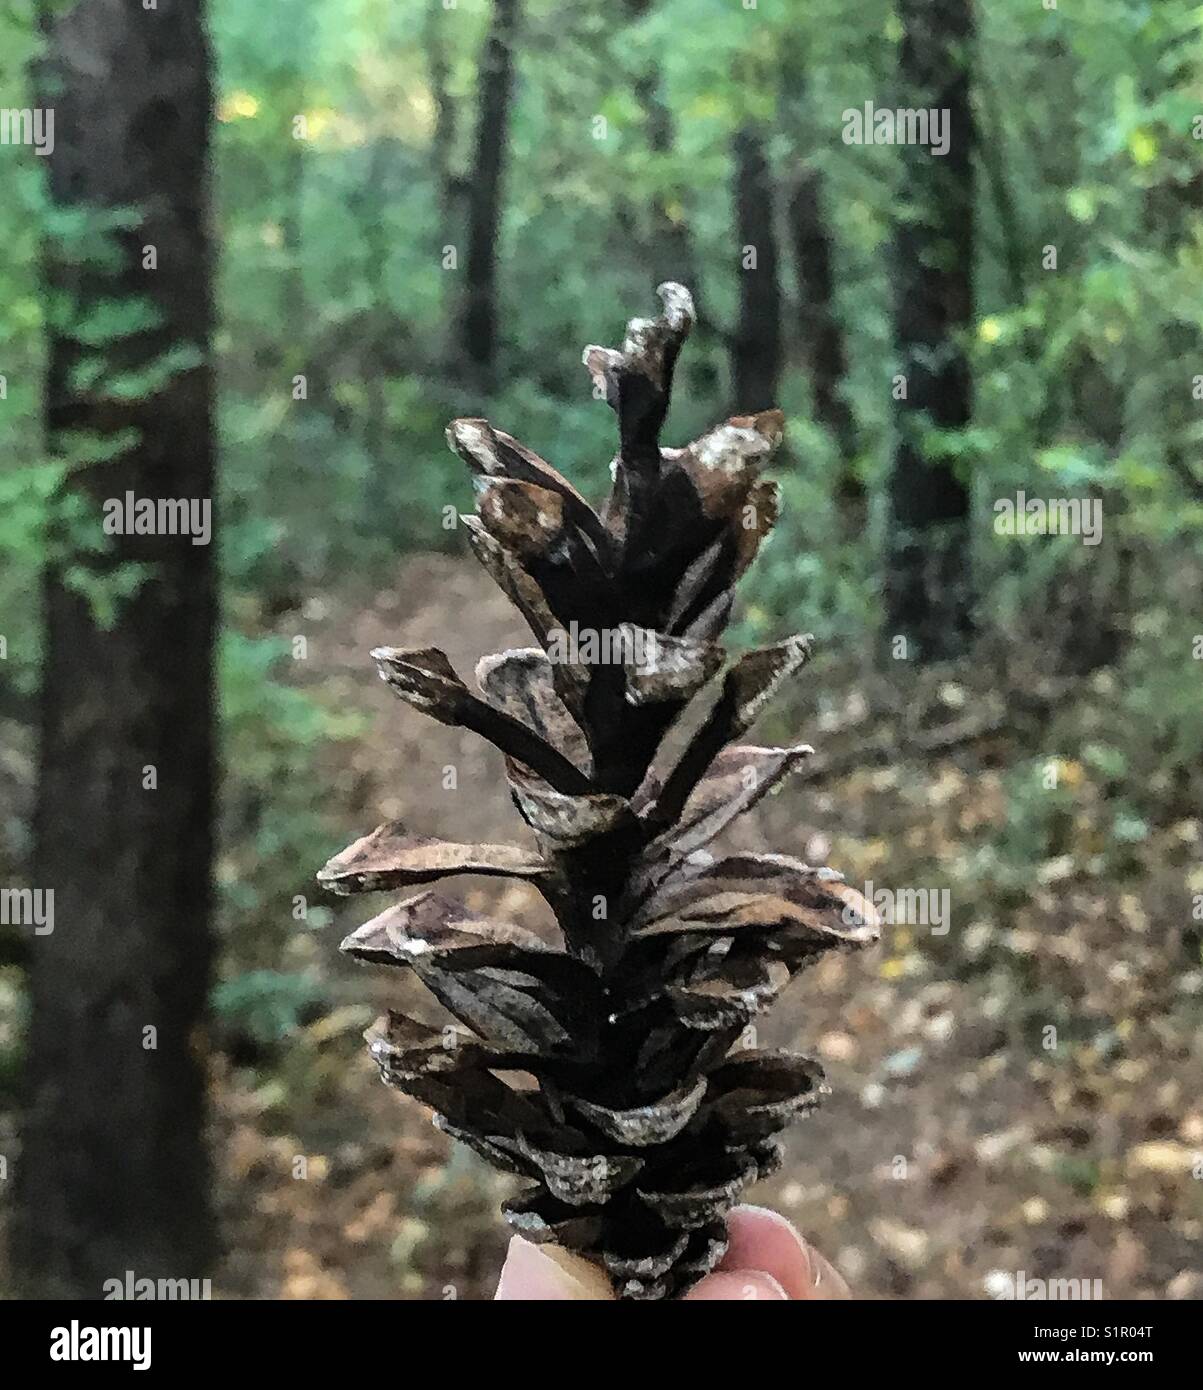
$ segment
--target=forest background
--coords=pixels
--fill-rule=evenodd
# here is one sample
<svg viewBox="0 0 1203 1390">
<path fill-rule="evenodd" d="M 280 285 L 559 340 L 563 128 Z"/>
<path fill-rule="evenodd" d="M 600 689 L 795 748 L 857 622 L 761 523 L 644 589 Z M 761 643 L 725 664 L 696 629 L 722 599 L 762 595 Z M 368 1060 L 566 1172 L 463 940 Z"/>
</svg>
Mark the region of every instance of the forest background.
<svg viewBox="0 0 1203 1390">
<path fill-rule="evenodd" d="M 0 149 L 0 884 L 56 893 L 57 929 L 43 936 L 10 913 L 0 927 L 0 1208 L 11 1237 L 2 1286 L 84 1294 L 126 1268 L 209 1274 L 222 1295 L 481 1297 L 491 1290 L 503 1238 L 493 1213 L 505 1186 L 378 1088 L 358 1035 L 389 994 L 336 958 L 349 915 L 315 888 L 312 872 L 354 835 L 391 816 L 464 840 L 511 834 L 498 768 L 455 735 L 395 709 L 366 656 L 377 642 L 443 645 L 461 666 L 524 636 L 475 565 L 454 518 L 471 507 L 471 483 L 441 437 L 451 417 L 488 416 L 597 496 L 606 486 L 614 427 L 578 359 L 586 342 L 617 343 L 626 317 L 652 313 L 661 279 L 690 285 L 700 314 L 679 370 L 669 437 L 682 444 L 725 415 L 779 405 L 787 415 L 780 528 L 742 588 L 740 641 L 814 631 L 815 675 L 780 726 L 819 747 L 817 764 L 744 830 L 747 841 L 834 863 L 858 886 L 949 894 L 946 930 L 899 915 L 874 957 L 833 963 L 796 987 L 771 1038 L 818 1052 L 836 1093 L 799 1134 L 764 1199 L 787 1211 L 868 1295 L 993 1296 L 1014 1276 L 1103 1278 L 1109 1296 L 1203 1294 L 1203 1112 L 1197 1091 L 1203 987 L 1203 608 L 1203 9 L 1182 0 L 867 0 L 313 0 L 18 3 L 0 11 L 0 108 L 56 108 L 55 149 Z M 104 533 L 98 504 L 126 493 L 214 499 L 212 547 Z M 845 139 L 866 106 L 949 112 L 950 150 Z M 1101 519 L 1101 534 L 1008 534 L 998 520 L 1015 501 L 1074 499 Z M 148 1055 L 130 1031 L 149 1018 L 164 1038 Z"/>
</svg>

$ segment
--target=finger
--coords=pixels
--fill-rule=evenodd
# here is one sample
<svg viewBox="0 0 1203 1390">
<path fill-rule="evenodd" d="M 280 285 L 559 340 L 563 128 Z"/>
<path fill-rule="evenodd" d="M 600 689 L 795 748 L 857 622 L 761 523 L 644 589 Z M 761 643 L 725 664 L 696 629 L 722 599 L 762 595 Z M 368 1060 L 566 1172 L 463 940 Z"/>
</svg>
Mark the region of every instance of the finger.
<svg viewBox="0 0 1203 1390">
<path fill-rule="evenodd" d="M 551 1245 L 535 1245 L 516 1235 L 510 1241 L 494 1301 L 567 1301 L 614 1300 L 615 1294 L 605 1274 L 595 1265 L 581 1257 Z"/>
<path fill-rule="evenodd" d="M 777 1280 L 760 1270 L 725 1270 L 705 1276 L 684 1295 L 684 1301 L 788 1301 L 788 1295 Z"/>
<path fill-rule="evenodd" d="M 813 1281 L 810 1251 L 790 1222 L 775 1212 L 758 1206 L 744 1205 L 734 1209 L 728 1216 L 728 1248 L 717 1269 L 758 1269 L 770 1274 L 785 1290 L 790 1299 L 805 1299 L 812 1296 Z"/>
<path fill-rule="evenodd" d="M 813 1287 L 808 1299 L 819 1301 L 838 1301 L 849 1300 L 853 1297 L 849 1286 L 836 1267 L 824 1256 L 812 1247 L 808 1247 L 813 1275 Z"/>
<path fill-rule="evenodd" d="M 797 1300 L 830 1300 L 850 1297 L 848 1286 L 828 1260 L 805 1242 L 789 1221 L 775 1212 L 756 1206 L 744 1205 L 733 1210 L 728 1219 L 729 1247 L 718 1266 L 719 1270 L 752 1268 L 764 1271 L 779 1283 L 789 1298 Z"/>
</svg>

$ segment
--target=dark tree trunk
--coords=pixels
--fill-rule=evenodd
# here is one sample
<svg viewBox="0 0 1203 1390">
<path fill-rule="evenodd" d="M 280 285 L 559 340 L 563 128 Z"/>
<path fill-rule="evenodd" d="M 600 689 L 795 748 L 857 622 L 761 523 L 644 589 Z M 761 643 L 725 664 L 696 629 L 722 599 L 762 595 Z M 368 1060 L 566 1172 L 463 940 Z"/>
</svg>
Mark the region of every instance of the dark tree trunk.
<svg viewBox="0 0 1203 1390">
<path fill-rule="evenodd" d="M 864 487 L 850 467 L 856 452 L 855 418 L 843 395 L 848 359 L 844 333 L 835 308 L 834 248 L 825 201 L 824 178 L 802 153 L 814 140 L 807 109 L 807 55 L 802 37 L 795 31 L 783 37 L 779 104 L 796 150 L 797 172 L 788 183 L 787 227 L 798 292 L 797 331 L 802 356 L 810 379 L 815 419 L 830 433 L 841 463 L 836 492 L 841 501 L 855 507 L 857 536 L 864 509 Z"/>
<path fill-rule="evenodd" d="M 697 330 L 701 337 L 720 341 L 730 350 L 730 335 L 708 316 L 702 272 L 689 222 L 683 210 L 688 189 L 662 186 L 651 198 L 651 237 L 640 239 L 652 286 L 671 280 L 689 285 L 693 297 Z M 672 112 L 660 93 L 664 74 L 659 60 L 651 57 L 637 70 L 631 88 L 642 115 L 647 147 L 653 156 L 671 156 L 675 147 L 676 131 Z M 627 202 L 619 197 L 616 210 L 620 227 L 635 237 L 642 219 L 633 215 Z M 625 0 L 626 17 L 635 25 L 652 11 L 654 0 Z M 704 391 L 711 381 L 717 388 L 717 375 L 706 362 L 695 365 L 697 388 Z"/>
<path fill-rule="evenodd" d="M 650 250 L 652 277 L 655 284 L 668 280 L 681 281 L 689 284 L 695 298 L 695 307 L 700 306 L 700 290 L 696 268 L 696 258 L 688 225 L 679 210 L 675 211 L 669 206 L 673 200 L 668 192 L 661 191 L 652 200 L 653 229 Z M 647 63 L 637 75 L 634 82 L 634 94 L 643 116 L 647 146 L 653 155 L 663 156 L 672 154 L 675 138 L 672 112 L 659 94 L 662 77 L 660 64 L 654 60 Z M 625 0 L 628 17 L 636 23 L 652 10 L 653 0 Z"/>
<path fill-rule="evenodd" d="M 739 317 L 731 351 L 734 409 L 746 413 L 777 407 L 782 361 L 781 304 L 778 249 L 774 219 L 773 185 L 766 157 L 764 130 L 750 123 L 737 131 L 733 142 L 735 202 L 739 257 Z"/>
<path fill-rule="evenodd" d="M 442 24 L 445 11 L 441 0 L 428 0 L 423 35 L 427 67 L 435 110 L 435 121 L 431 145 L 431 154 L 437 186 L 443 238 L 445 242 L 455 240 L 452 236 L 455 199 L 455 185 L 452 162 L 455 140 L 457 110 L 449 89 L 450 71 L 443 39 Z"/>
<path fill-rule="evenodd" d="M 140 498 L 212 499 L 213 482 L 210 267 L 207 183 L 211 65 L 200 0 L 174 0 L 152 13 L 120 0 L 93 0 L 46 22 L 48 46 L 41 101 L 56 110 L 56 146 L 48 162 L 52 202 L 74 211 L 137 207 L 139 225 L 114 235 L 115 258 L 82 258 L 62 242 L 46 246 L 48 290 L 85 313 L 105 302 L 147 301 L 160 315 L 160 327 L 109 343 L 102 352 L 110 372 L 141 372 L 173 349 L 192 348 L 205 359 L 131 400 L 80 386 L 73 369 L 95 354 L 58 326 L 49 339 L 46 421 L 51 450 L 62 451 L 67 430 L 102 441 L 128 431 L 134 436 L 110 461 L 71 472 L 64 487 L 79 513 L 46 575 L 41 767 L 35 822 L 34 884 L 54 892 L 54 931 L 32 941 L 27 1113 L 19 1165 L 14 1254 L 22 1283 L 33 1294 L 99 1297 L 103 1281 L 132 1269 L 138 1277 L 197 1277 L 206 1267 L 212 1244 L 200 1029 L 208 983 L 213 771 L 211 674 L 215 600 L 211 549 L 186 535 L 112 536 L 108 554 L 90 559 L 85 542 L 101 540 L 101 503 L 131 490 Z M 100 581 L 133 561 L 153 568 L 106 629 L 73 582 L 82 566 Z M 155 247 L 157 269 L 142 268 L 147 246 Z"/>
<path fill-rule="evenodd" d="M 788 220 L 799 295 L 798 329 L 810 377 L 816 420 L 829 431 L 845 464 L 855 455 L 855 421 L 842 393 L 847 370 L 847 356 L 843 330 L 834 310 L 835 288 L 832 243 L 823 205 L 823 180 L 816 170 L 804 170 L 794 185 L 789 201 Z M 845 470 L 841 470 L 840 493 L 847 501 L 863 502 L 863 485 Z"/>
<path fill-rule="evenodd" d="M 461 354 L 487 381 L 494 373 L 497 355 L 497 248 L 503 193 L 503 178 L 512 93 L 514 47 L 519 17 L 518 0 L 493 0 L 493 14 L 480 61 L 475 157 L 469 194 L 465 300 L 460 325 Z"/>
<path fill-rule="evenodd" d="M 305 141 L 290 133 L 281 172 L 283 177 L 281 230 L 286 259 L 286 266 L 281 298 L 281 319 L 285 349 L 285 362 L 290 365 L 296 360 L 294 356 L 304 341 L 307 321 L 303 266 L 303 213 L 305 182 Z"/>
<path fill-rule="evenodd" d="M 895 234 L 895 343 L 907 394 L 895 406 L 896 439 L 889 488 L 889 552 L 885 591 L 887 636 L 905 635 L 924 659 L 943 659 L 963 649 L 971 627 L 972 595 L 968 568 L 970 495 L 947 459 L 932 456 L 922 438 L 928 428 L 957 429 L 970 423 L 973 387 L 962 337 L 973 314 L 974 127 L 970 100 L 974 24 L 971 0 L 898 0 L 902 27 L 899 108 L 947 110 L 950 133 L 948 153 L 939 157 L 920 144 L 901 145 L 901 206 Z"/>
<path fill-rule="evenodd" d="M 390 237 L 387 213 L 390 198 L 389 173 L 391 143 L 387 137 L 378 137 L 372 144 L 367 158 L 364 183 L 351 200 L 363 231 L 366 253 L 365 275 L 372 307 L 365 315 L 358 336 L 359 360 L 358 369 L 365 386 L 366 402 L 362 430 L 363 449 L 370 463 L 365 492 L 364 526 L 369 530 L 394 513 L 396 505 L 390 484 L 395 472 L 389 467 L 386 386 L 388 346 L 401 335 L 389 301 L 386 280 Z"/>
</svg>

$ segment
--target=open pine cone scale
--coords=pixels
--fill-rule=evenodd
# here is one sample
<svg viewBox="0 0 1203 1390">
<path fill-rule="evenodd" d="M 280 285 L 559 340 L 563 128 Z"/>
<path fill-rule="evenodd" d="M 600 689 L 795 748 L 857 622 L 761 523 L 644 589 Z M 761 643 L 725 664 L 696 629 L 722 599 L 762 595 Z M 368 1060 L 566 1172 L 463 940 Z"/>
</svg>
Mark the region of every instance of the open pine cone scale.
<svg viewBox="0 0 1203 1390">
<path fill-rule="evenodd" d="M 706 846 L 813 751 L 737 744 L 775 692 L 805 666 L 811 639 L 799 636 L 728 662 L 718 641 L 732 606 L 734 588 L 777 516 L 777 487 L 759 474 L 784 433 L 779 411 L 731 419 L 682 450 L 659 447 L 676 358 L 694 317 L 687 290 L 661 285 L 662 315 L 630 323 L 622 350 L 587 348 L 584 361 L 618 416 L 621 444 L 611 494 L 600 514 L 549 464 L 483 420 L 454 421 L 447 440 L 476 474 L 477 516 L 465 519 L 476 556 L 526 618 L 539 646 L 483 658 L 473 693 L 438 649 L 374 651 L 381 676 L 402 699 L 439 721 L 472 729 L 503 750 L 513 803 L 535 834 L 538 850 L 437 841 L 386 823 L 328 862 L 318 880 L 335 893 L 405 889 L 409 895 L 347 936 L 341 948 L 362 961 L 410 968 L 468 1032 L 390 1013 L 367 1036 L 384 1081 L 434 1109 L 436 1124 L 496 1166 L 531 1181 L 503 1210 L 528 1239 L 554 1241 L 602 1263 L 626 1298 L 672 1297 L 714 1266 L 726 1247 L 724 1216 L 746 1187 L 781 1163 L 776 1135 L 826 1091 L 818 1063 L 788 1053 L 738 1046 L 753 1016 L 773 1002 L 794 974 L 828 950 L 861 947 L 877 938 L 875 911 L 836 874 L 781 855 L 743 853 L 715 859 Z M 525 879 L 537 886 L 556 914 L 563 950 L 522 927 L 474 914 L 426 885 L 465 872 Z"/>
</svg>

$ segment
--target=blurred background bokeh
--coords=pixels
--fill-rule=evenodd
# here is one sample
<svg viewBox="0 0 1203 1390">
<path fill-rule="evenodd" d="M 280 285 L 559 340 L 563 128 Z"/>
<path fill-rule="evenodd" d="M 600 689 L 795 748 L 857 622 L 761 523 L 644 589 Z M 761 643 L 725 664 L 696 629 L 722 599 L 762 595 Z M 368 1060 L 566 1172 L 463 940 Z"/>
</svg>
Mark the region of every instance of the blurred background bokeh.
<svg viewBox="0 0 1203 1390">
<path fill-rule="evenodd" d="M 0 1243 L 0 1291 L 34 1287 L 40 1250 L 60 1292 L 89 1293 L 102 1273 L 211 1274 L 215 1296 L 477 1298 L 490 1296 L 505 1242 L 496 1207 L 510 1186 L 380 1085 L 359 1035 L 380 1009 L 418 994 L 340 960 L 336 942 L 365 914 L 322 896 L 312 874 L 336 849 L 390 817 L 459 840 L 521 838 L 494 751 L 399 706 L 367 659 L 374 645 L 443 646 L 459 668 L 527 637 L 463 543 L 472 487 L 442 435 L 453 416 L 488 416 L 598 496 L 615 448 L 613 420 L 579 362 L 585 343 L 614 343 L 667 277 L 692 287 L 700 318 L 680 363 L 667 439 L 682 444 L 725 415 L 780 404 L 788 418 L 780 528 L 743 584 L 738 641 L 814 631 L 814 670 L 765 731 L 816 745 L 815 765 L 739 826 L 735 841 L 834 865 L 856 886 L 947 895 L 947 921 L 914 920 L 905 898 L 875 953 L 827 961 L 795 983 L 759 1035 L 820 1056 L 834 1093 L 789 1139 L 787 1164 L 756 1198 L 789 1214 L 866 1296 L 995 1297 L 1012 1277 L 1101 1279 L 1106 1296 L 1203 1296 L 1203 821 L 1203 10 L 1185 0 L 994 0 L 611 0 L 222 0 L 43 7 L 19 0 L 0 11 L 0 108 L 58 107 L 55 150 L 0 150 L 0 887 L 57 891 L 55 933 L 41 936 L 10 910 L 0 929 L 0 1227 L 29 1235 Z M 164 496 L 206 496 L 215 460 L 213 547 L 188 570 L 99 531 L 97 501 L 156 486 L 154 440 L 174 471 Z M 161 819 L 120 829 L 147 842 L 132 862 L 68 854 L 84 820 L 118 819 L 156 719 L 160 750 L 200 721 L 214 730 L 179 767 Z M 951 112 L 950 151 L 844 140 L 864 103 Z M 1102 534 L 999 534 L 995 504 L 1024 495 L 1098 507 Z M 164 1033 L 162 1061 L 125 1065 L 110 1040 L 150 1020 Z M 73 902 L 87 900 L 90 873 L 103 906 L 88 929 L 96 970 L 74 970 Z M 131 273 L 183 226 L 191 251 L 144 293 Z M 464 882 L 468 901 L 541 922 L 530 894 Z M 133 880 L 197 909 L 187 921 L 138 908 Z M 130 116 L 105 134 L 82 84 L 98 83 Z M 195 689 L 210 665 L 216 699 L 185 718 L 172 682 Z M 120 709 L 144 710 L 126 749 L 98 750 Z M 153 1199 L 121 1195 L 123 1144 Z M 194 669 L 170 654 L 179 622 L 192 622 Z M 211 900 L 172 868 L 181 858 L 212 883 Z M 91 733 L 56 761 L 83 709 Z M 216 761 L 212 854 L 203 823 Z"/>
</svg>

